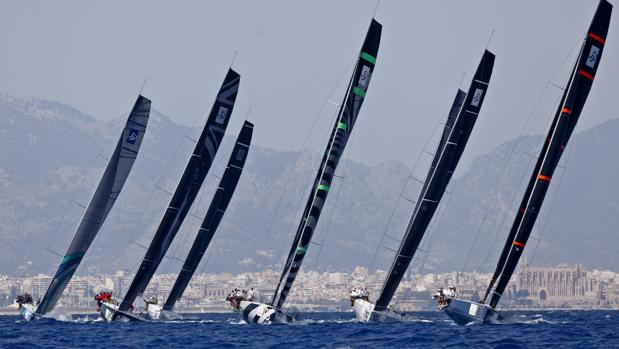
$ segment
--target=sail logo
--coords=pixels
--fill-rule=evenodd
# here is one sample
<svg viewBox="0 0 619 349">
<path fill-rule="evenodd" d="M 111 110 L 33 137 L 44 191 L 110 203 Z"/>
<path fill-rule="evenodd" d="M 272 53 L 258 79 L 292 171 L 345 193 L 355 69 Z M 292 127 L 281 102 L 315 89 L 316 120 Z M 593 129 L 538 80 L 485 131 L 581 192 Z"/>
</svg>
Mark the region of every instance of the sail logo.
<svg viewBox="0 0 619 349">
<path fill-rule="evenodd" d="M 238 154 L 237 152 L 236 160 L 238 161 L 242 161 L 244 158 L 246 154 L 246 150 L 244 149 L 239 149 Z"/>
<path fill-rule="evenodd" d="M 481 101 L 481 99 L 483 94 L 483 90 L 478 88 L 477 87 L 473 95 L 471 103 L 472 106 L 478 107 Z"/>
<path fill-rule="evenodd" d="M 224 124 L 228 111 L 228 109 L 222 106 L 220 106 L 215 119 L 215 122 L 219 124 Z"/>
<path fill-rule="evenodd" d="M 594 69 L 599 56 L 600 48 L 592 44 L 589 54 L 587 58 L 586 65 L 591 68 Z"/>
<path fill-rule="evenodd" d="M 371 75 L 371 71 L 369 67 L 364 65 L 363 65 L 360 76 L 359 81 L 359 85 L 365 89 L 367 89 Z"/>
<path fill-rule="evenodd" d="M 132 145 L 136 143 L 137 139 L 138 139 L 139 131 L 134 129 L 129 129 L 126 140 L 126 143 L 132 144 Z"/>
</svg>

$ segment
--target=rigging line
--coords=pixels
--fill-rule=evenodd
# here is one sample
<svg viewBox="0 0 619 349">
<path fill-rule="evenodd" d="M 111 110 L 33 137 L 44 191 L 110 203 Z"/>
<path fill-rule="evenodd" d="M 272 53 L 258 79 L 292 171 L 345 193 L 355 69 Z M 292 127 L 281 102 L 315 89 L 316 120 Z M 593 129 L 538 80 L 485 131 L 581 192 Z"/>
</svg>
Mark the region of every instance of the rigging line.
<svg viewBox="0 0 619 349">
<path fill-rule="evenodd" d="M 187 240 L 191 237 L 197 237 L 199 225 L 205 216 L 198 214 L 198 212 L 206 211 L 202 209 L 205 201 L 208 197 L 212 200 L 216 191 L 216 186 L 214 189 L 214 193 L 209 193 L 209 185 L 203 185 L 202 193 L 199 192 L 196 199 L 188 213 L 189 218 L 196 218 L 194 219 L 185 219 L 178 233 L 183 236 L 182 243 L 181 243 L 177 236 L 173 244 L 174 246 L 172 253 L 175 257 L 181 253 L 185 255 L 189 252 L 187 249 L 179 251 L 182 248 L 187 247 Z M 169 270 L 170 262 L 169 260 L 166 267 L 163 270 Z M 210 184 L 213 185 L 217 186 L 217 184 Z"/>
<path fill-rule="evenodd" d="M 47 242 L 47 246 L 51 246 L 52 242 L 52 239 L 56 240 L 58 231 L 63 223 L 65 218 L 68 213 L 71 202 L 79 203 L 76 200 L 77 195 L 84 189 L 88 178 L 96 178 L 95 173 L 100 172 L 95 165 L 97 162 L 99 157 L 102 157 L 101 153 L 103 149 L 107 150 L 108 146 L 104 145 L 100 146 L 96 156 L 92 160 L 88 168 L 88 173 L 82 180 L 72 194 L 70 199 L 65 207 L 60 219 L 57 224 L 52 234 L 48 237 Z M 71 240 L 72 241 L 76 233 L 84 213 L 85 213 L 85 208 L 83 215 L 79 218 L 79 223 L 75 226 L 74 231 L 72 235 Z M 105 173 L 107 166 L 107 162 L 100 176 L 101 178 Z M 91 198 L 89 204 L 92 199 L 92 196 L 96 190 L 96 186 L 92 192 Z M 121 131 L 121 134 L 125 127 L 124 122 Z"/>
<path fill-rule="evenodd" d="M 134 224 L 131 232 L 126 237 L 125 242 L 125 247 L 121 256 L 117 261 L 117 266 L 124 264 L 125 259 L 128 257 L 127 254 L 130 247 L 129 241 L 137 239 L 134 238 L 138 228 L 141 224 L 142 220 L 152 201 L 154 195 L 161 182 L 168 172 L 174 159 L 176 159 L 186 137 L 189 138 L 189 133 L 196 128 L 196 126 L 206 113 L 207 113 L 209 106 L 214 105 L 214 102 L 207 105 L 194 119 L 192 124 L 187 129 L 182 137 L 180 137 L 175 150 L 168 158 L 165 162 L 165 166 L 163 170 L 160 174 L 142 207 Z M 163 211 L 164 213 L 167 206 L 164 206 L 156 211 L 159 212 Z M 204 126 L 208 121 L 209 120 L 204 120 Z"/>
<path fill-rule="evenodd" d="M 251 104 L 248 108 L 248 110 L 246 114 L 245 120 L 248 120 L 249 122 L 249 117 L 251 113 L 252 109 L 252 105 Z M 255 123 L 255 119 L 254 122 L 252 123 Z"/>
<path fill-rule="evenodd" d="M 527 264 L 533 264 L 539 247 L 541 243 L 542 238 L 542 234 L 545 229 L 547 224 L 549 221 L 549 215 L 552 211 L 559 195 L 559 189 L 563 181 L 565 174 L 565 170 L 563 170 L 560 175 L 555 191 L 552 196 L 552 198 L 545 217 L 541 227 L 537 232 L 539 237 L 536 242 L 535 246 L 531 252 L 526 255 L 531 255 L 530 259 Z M 571 152 L 570 148 L 567 155 L 566 163 L 568 162 Z M 520 267 L 524 260 L 520 260 L 517 267 Z M 501 311 L 507 305 L 503 305 L 500 308 Z M 506 314 L 509 314 L 513 311 L 507 311 Z"/>
<path fill-rule="evenodd" d="M 63 224 L 66 217 L 69 213 L 70 208 L 72 203 L 77 202 L 76 199 L 78 195 L 85 187 L 87 180 L 94 177 L 94 173 L 100 170 L 95 166 L 99 158 L 98 153 L 93 158 L 88 168 L 88 174 L 84 176 L 72 193 L 63 210 L 60 219 L 54 228 L 52 234 L 49 235 L 47 239 L 47 246 L 52 246 L 52 240 L 57 241 L 58 234 L 60 229 Z M 75 232 L 74 232 L 71 239 L 75 236 Z"/>
<path fill-rule="evenodd" d="M 495 32 L 495 29 L 492 29 L 487 42 L 486 49 L 487 50 L 492 40 L 493 36 Z"/>
<path fill-rule="evenodd" d="M 174 248 L 172 252 L 172 256 L 177 256 L 181 253 L 186 256 L 190 250 L 184 247 L 193 246 L 186 243 L 190 237 L 193 237 L 192 241 L 197 238 L 199 228 L 207 213 L 201 215 L 200 212 L 205 212 L 209 209 L 205 206 L 205 201 L 211 202 L 216 194 L 218 183 L 204 184 L 201 189 L 196 200 L 187 215 L 196 219 L 190 219 L 188 224 L 186 219 L 182 225 L 182 230 L 178 232 L 183 236 L 182 244 L 178 242 L 181 240 L 175 239 Z M 163 271 L 170 271 L 171 262 L 178 266 L 179 259 L 172 261 L 168 258 L 163 267 Z M 220 167 L 221 163 L 213 164 L 212 172 L 221 172 L 220 168 L 215 171 L 216 167 Z M 179 251 L 181 247 L 186 249 Z M 212 190 L 212 194 L 208 192 Z M 183 264 L 186 261 L 182 261 Z"/>
<path fill-rule="evenodd" d="M 329 233 L 335 212 L 338 205 L 339 199 L 344 189 L 345 184 L 347 183 L 345 179 L 346 178 L 351 165 L 351 158 L 354 146 L 354 142 L 356 138 L 356 133 L 350 135 L 348 145 L 345 149 L 346 154 L 342 158 L 342 179 L 342 183 L 339 188 L 335 198 L 329 218 L 327 221 L 327 226 L 323 229 L 321 229 L 321 235 L 318 240 L 321 241 L 320 246 L 318 250 L 318 254 L 316 258 L 316 262 L 319 260 L 327 240 L 328 233 Z M 335 171 L 332 177 L 337 177 Z"/>
<path fill-rule="evenodd" d="M 189 134 L 195 127 L 198 122 L 199 118 L 196 118 L 192 126 L 188 127 L 186 131 L 179 141 L 176 148 L 167 160 L 164 168 L 151 190 L 139 213 L 132 230 L 126 237 L 125 242 L 132 240 L 136 240 L 135 237 L 139 226 L 142 226 L 142 221 L 146 212 L 150 206 L 154 195 L 158 187 L 170 169 L 174 159 L 177 159 L 177 156 L 185 140 Z M 131 244 L 126 244 L 123 253 L 118 261 L 117 265 L 122 265 L 124 263 Z M 168 205 L 167 205 L 157 209 L 157 213 L 164 212 Z M 204 112 L 200 114 L 204 115 Z"/>
<path fill-rule="evenodd" d="M 432 249 L 437 240 L 437 238 L 439 235 L 439 231 L 443 223 L 444 223 L 447 211 L 452 199 L 452 195 L 448 193 L 447 201 L 443 204 L 441 204 L 441 212 L 439 212 L 438 219 L 435 224 L 433 229 L 428 236 L 424 237 L 424 242 L 427 253 L 417 262 L 417 269 L 416 274 L 419 276 L 423 275 L 428 260 Z M 416 269 L 411 269 L 411 272 Z"/>
<path fill-rule="evenodd" d="M 287 228 L 284 229 L 284 231 L 296 233 L 295 224 L 296 222 L 294 217 L 300 214 L 302 215 L 303 211 L 302 209 L 304 201 L 303 199 L 307 191 L 311 191 L 312 187 L 311 174 L 309 174 L 309 171 L 305 171 L 306 178 L 301 178 L 304 180 L 300 180 L 297 186 L 297 195 L 296 208 L 292 211 L 292 215 L 291 219 L 287 223 Z M 288 243 L 287 239 L 283 239 L 280 241 L 280 245 L 276 255 L 276 263 L 281 260 L 285 266 L 287 259 L 287 254 L 283 253 L 286 249 Z"/>
<path fill-rule="evenodd" d="M 314 263 L 313 262 L 312 267 L 315 267 L 316 262 L 319 261 L 323 250 L 326 245 L 328 234 L 330 231 L 333 220 L 339 200 L 344 189 L 345 184 L 347 183 L 346 178 L 351 165 L 351 159 L 354 146 L 354 142 L 356 138 L 356 133 L 350 135 L 348 145 L 345 150 L 347 153 L 345 157 L 343 157 L 342 162 L 346 160 L 343 166 L 343 175 L 342 182 L 339 188 L 334 201 L 333 200 L 333 204 L 330 216 L 327 222 L 327 226 L 321 230 L 322 234 L 320 246 L 317 256 Z M 334 176 L 335 178 L 335 171 Z"/>
<path fill-rule="evenodd" d="M 462 88 L 462 85 L 464 82 L 466 74 L 466 71 L 465 71 L 461 73 L 463 74 L 462 75 L 458 86 L 460 87 L 458 88 Z"/>
<path fill-rule="evenodd" d="M 534 167 L 534 158 L 530 157 L 528 163 L 523 169 L 517 189 L 513 192 L 509 201 L 511 203 L 508 209 L 511 212 L 519 208 L 519 203 L 518 198 L 520 193 L 525 189 L 528 182 L 526 181 L 530 172 Z M 514 216 L 506 212 L 503 213 L 497 230 L 495 231 L 493 240 L 483 262 L 480 266 L 480 271 L 487 271 L 489 258 L 492 255 L 500 234 L 507 226 L 509 219 L 514 219 Z M 548 128 L 552 118 L 547 117 L 544 129 Z M 554 105 L 549 108 L 552 108 L 541 114 L 547 114 L 552 115 L 550 111 L 554 109 Z M 538 148 L 543 147 L 543 141 L 535 147 Z M 484 292 L 485 287 L 477 290 Z M 557 99 L 554 104 L 558 103 Z M 561 97 L 557 97 L 558 100 Z M 493 272 L 491 270 L 487 272 Z"/>
<path fill-rule="evenodd" d="M 421 260 L 417 257 L 417 265 L 408 268 L 412 272 L 417 268 L 416 274 L 421 276 L 422 275 L 430 255 L 430 252 L 435 243 L 438 236 L 438 232 L 444 222 L 448 208 L 452 198 L 452 194 L 448 194 L 446 202 L 440 204 L 440 211 L 438 215 L 437 214 L 438 219 L 435 224 L 430 233 L 425 235 L 423 239 L 424 248 L 427 252 Z M 398 304 L 397 299 L 394 305 Z"/>
<path fill-rule="evenodd" d="M 145 77 L 143 81 L 143 83 L 140 89 L 139 94 L 140 95 L 142 94 L 143 90 L 144 89 L 147 82 L 148 78 Z"/>
<path fill-rule="evenodd" d="M 272 233 L 274 224 L 280 210 L 283 199 L 286 193 L 291 180 L 294 175 L 294 170 L 302 157 L 305 149 L 318 122 L 322 113 L 328 102 L 330 97 L 334 94 L 336 89 L 345 77 L 353 64 L 357 61 L 357 57 L 349 63 L 347 67 L 338 79 L 324 100 L 319 110 L 314 119 L 309 131 L 304 139 L 298 154 L 290 170 L 273 214 L 263 241 L 268 244 L 269 239 Z M 259 263 L 255 263 L 255 268 L 256 268 Z M 263 259 L 264 255 L 260 258 Z"/>
<path fill-rule="evenodd" d="M 236 59 L 239 52 L 238 50 L 235 50 L 233 54 L 233 57 L 230 63 L 229 67 L 232 68 L 233 65 Z"/>
<path fill-rule="evenodd" d="M 324 155 L 322 155 L 324 162 L 322 162 L 311 190 L 309 200 L 305 207 L 313 207 L 317 199 L 318 199 L 317 190 L 314 189 L 314 185 L 318 185 L 320 180 L 322 180 L 327 168 L 328 159 L 335 146 L 337 139 L 337 129 L 334 128 L 331 132 Z M 283 293 L 283 289 L 280 290 L 281 282 L 290 277 L 290 273 L 294 265 L 292 262 L 293 255 L 290 253 L 286 260 L 286 266 L 276 289 L 275 301 L 279 302 Z M 342 108 L 338 110 L 337 116 L 335 122 L 338 123 L 342 121 L 346 112 L 345 107 L 352 95 L 351 92 L 353 88 L 353 79 L 351 79 L 347 85 L 346 91 L 342 103 Z M 298 236 L 299 238 L 296 243 L 296 247 L 300 246 L 303 232 L 307 226 L 307 217 L 303 217 L 298 230 L 299 235 L 295 235 L 295 241 Z M 354 76 L 359 66 L 355 66 L 351 75 Z M 358 61 L 359 57 L 354 59 Z M 294 242 L 292 248 L 295 248 Z M 305 210 L 303 214 L 305 216 Z M 345 147 L 346 142 L 344 142 Z"/>
<path fill-rule="evenodd" d="M 409 183 L 409 179 L 413 176 L 413 172 L 416 170 L 420 160 L 424 152 L 427 153 L 426 149 L 435 136 L 435 134 L 438 135 L 438 143 L 440 143 L 440 139 L 442 136 L 442 132 L 440 132 L 440 120 L 435 126 L 434 130 L 432 131 L 416 161 L 411 170 L 400 195 L 397 200 L 386 227 L 381 237 L 380 242 L 373 256 L 372 261 L 370 265 L 372 269 L 379 251 L 384 241 L 385 236 L 388 230 L 396 210 L 408 183 Z M 451 106 L 447 111 L 448 116 L 451 109 Z M 423 184 L 420 190 L 420 195 L 423 190 Z M 413 210 L 413 215 L 417 213 L 414 208 Z M 430 160 L 429 169 L 432 160 Z"/>
<path fill-rule="evenodd" d="M 406 190 L 411 178 L 419 165 L 422 158 L 424 154 L 424 151 L 434 139 L 438 132 L 440 132 L 440 122 L 437 122 L 434 127 L 434 129 L 430 133 L 422 149 L 418 154 L 417 158 L 408 174 L 406 179 L 394 206 L 388 219 L 384 230 L 383 231 L 379 244 L 378 244 L 368 268 L 368 272 L 374 268 L 378 254 L 384 242 L 385 237 L 388 231 L 395 216 L 398 207 L 403 195 Z"/>
<path fill-rule="evenodd" d="M 546 152 L 541 154 L 542 157 L 539 170 L 533 175 L 540 175 L 543 168 L 547 161 L 550 154 L 548 150 Z M 531 194 L 526 197 L 526 208 L 528 208 L 531 203 L 533 199 L 532 193 L 534 193 L 536 188 L 537 188 L 539 184 L 536 180 L 532 186 Z M 554 126 L 554 128 L 550 127 L 550 138 L 547 142 L 551 144 L 553 139 L 557 136 L 557 132 L 559 128 L 559 123 L 557 122 Z M 577 72 L 574 68 L 565 90 L 569 91 L 572 87 L 574 83 Z M 516 233 L 520 232 L 520 231 L 525 221 L 521 218 L 518 222 Z M 566 105 L 567 101 L 562 99 L 562 101 L 559 105 L 559 109 Z M 502 267 L 499 275 L 502 275 L 507 265 L 505 263 Z M 512 251 L 510 251 L 506 258 L 507 261 L 511 257 Z M 581 53 L 584 49 L 584 42 L 581 48 Z M 516 234 L 513 241 L 515 242 Z M 499 285 L 495 285 L 495 291 L 497 286 Z M 578 65 L 578 59 L 577 62 Z"/>
<path fill-rule="evenodd" d="M 567 167 L 561 171 L 558 183 L 554 192 L 551 200 L 550 205 L 546 211 L 545 217 L 539 230 L 538 231 L 538 236 L 539 238 L 532 253 L 531 259 L 530 260 L 531 262 L 535 259 L 536 253 L 541 242 L 543 233 L 546 229 L 546 227 L 550 220 L 550 213 L 553 209 L 560 193 L 559 189 L 560 189 L 566 173 Z M 572 151 L 573 147 L 569 147 L 566 155 L 565 162 L 566 166 L 568 164 Z M 576 141 L 577 137 L 575 134 L 573 143 Z"/>
<path fill-rule="evenodd" d="M 102 232 L 100 231 L 99 233 L 95 235 L 91 248 L 90 249 L 86 251 L 86 255 L 84 256 L 83 260 L 86 261 L 93 256 L 96 256 L 96 252 L 99 245 L 100 237 L 104 231 Z M 143 83 L 141 91 L 140 89 L 140 94 L 146 83 L 147 79 L 146 77 Z M 114 214 L 111 211 L 110 214 Z M 103 230 L 103 227 L 99 228 Z M 123 129 L 124 131 L 124 126 Z"/>
<path fill-rule="evenodd" d="M 375 8 L 373 13 L 372 18 L 375 18 L 377 12 L 380 4 L 381 2 L 381 0 L 377 0 Z"/>
<path fill-rule="evenodd" d="M 557 69 L 552 74 L 544 86 L 535 103 L 529 115 L 522 128 L 518 138 L 517 138 L 512 147 L 503 167 L 502 173 L 498 180 L 491 198 L 495 199 L 497 198 L 499 189 L 506 177 L 509 165 L 514 159 L 515 151 L 522 141 L 522 137 L 525 133 L 530 125 L 534 115 L 539 107 L 545 94 L 552 81 L 561 68 L 572 54 L 575 48 L 574 47 L 562 61 Z M 493 200 L 488 200 L 486 209 L 476 233 L 471 247 L 463 265 L 462 272 L 464 272 L 468 266 L 468 263 L 479 238 L 482 229 L 487 219 Z M 496 241 L 495 237 L 495 241 L 492 245 L 493 248 Z M 488 252 L 491 254 L 492 249 Z"/>
<path fill-rule="evenodd" d="M 526 180 L 529 176 L 530 171 L 534 168 L 534 158 L 530 157 L 528 164 L 524 169 L 521 176 L 519 185 L 517 186 L 518 190 L 515 190 L 510 201 L 511 205 L 510 211 L 514 211 L 519 208 L 519 202 L 518 198 L 520 193 L 525 189 L 528 182 Z M 506 224 L 508 224 L 508 219 L 513 219 L 514 217 L 505 213 L 499 225 L 499 229 L 495 232 L 493 242 L 489 250 L 483 265 L 481 267 L 485 270 L 490 256 L 498 239 L 499 233 L 506 228 Z M 546 123 L 543 128 L 548 129 L 552 119 L 554 105 L 544 113 L 551 116 L 546 118 Z M 546 136 L 542 135 L 542 140 L 537 144 L 536 150 L 541 151 Z M 558 103 L 561 97 L 557 96 L 554 104 Z"/>
</svg>

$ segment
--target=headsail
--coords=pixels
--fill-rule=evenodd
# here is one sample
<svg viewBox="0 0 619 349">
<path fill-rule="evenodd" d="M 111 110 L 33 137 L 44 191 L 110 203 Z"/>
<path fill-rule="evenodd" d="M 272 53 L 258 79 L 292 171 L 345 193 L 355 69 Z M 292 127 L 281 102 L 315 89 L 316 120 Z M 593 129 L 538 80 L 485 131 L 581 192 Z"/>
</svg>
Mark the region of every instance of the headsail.
<svg viewBox="0 0 619 349">
<path fill-rule="evenodd" d="M 335 171 L 353 128 L 366 94 L 375 64 L 380 42 L 382 25 L 372 18 L 372 20 L 347 89 L 347 93 L 341 106 L 326 149 L 324 154 L 307 203 L 300 222 L 290 251 L 271 304 L 278 308 L 282 307 L 299 270 L 312 237 L 325 201 L 328 194 Z"/>
<path fill-rule="evenodd" d="M 163 307 L 164 310 L 172 310 L 176 302 L 181 298 L 184 291 L 188 285 L 209 245 L 225 213 L 227 207 L 233 196 L 236 187 L 242 172 L 252 139 L 253 127 L 254 125 L 246 120 L 237 139 L 225 171 L 220 181 L 215 194 L 188 255 L 171 291 Z"/>
<path fill-rule="evenodd" d="M 101 228 L 122 189 L 135 161 L 145 133 L 150 111 L 151 101 L 140 95 L 137 99 L 131 112 L 115 149 L 108 163 L 104 173 L 75 233 L 73 238 L 48 288 L 37 309 L 39 316 L 50 312 L 55 306 L 62 293 L 76 271 L 82 259 Z"/>
<path fill-rule="evenodd" d="M 132 282 L 119 308 L 120 312 L 129 310 L 137 296 L 143 293 L 172 242 L 198 193 L 209 170 L 222 140 L 232 112 L 240 84 L 240 75 L 233 70 L 229 69 L 212 108 L 204 128 L 166 211 L 152 241 Z"/>
<path fill-rule="evenodd" d="M 550 181 L 579 118 L 589 93 L 598 68 L 608 31 L 613 6 L 605 0 L 601 0 L 598 6 L 588 32 L 582 45 L 579 56 L 553 120 L 552 124 L 529 182 L 523 199 L 511 228 L 493 277 L 484 297 L 483 302 L 491 295 L 489 304 L 493 309 L 497 305 L 516 267 L 533 228 L 549 186 Z M 496 288 L 491 291 L 496 281 Z"/>
<path fill-rule="evenodd" d="M 495 55 L 486 50 L 483 55 L 467 94 L 459 90 L 454 101 L 441 138 L 412 215 L 397 253 L 376 303 L 375 311 L 385 310 L 389 304 L 411 262 L 414 255 L 437 208 L 460 159 L 481 109 L 488 87 L 493 68 Z"/>
</svg>

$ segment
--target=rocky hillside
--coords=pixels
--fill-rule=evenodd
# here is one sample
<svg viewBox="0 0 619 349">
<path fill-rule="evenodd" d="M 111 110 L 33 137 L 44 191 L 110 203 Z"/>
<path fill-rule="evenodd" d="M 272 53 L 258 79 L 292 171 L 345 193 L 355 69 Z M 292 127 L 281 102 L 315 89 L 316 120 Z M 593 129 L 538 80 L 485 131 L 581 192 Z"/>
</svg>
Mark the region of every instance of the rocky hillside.
<svg viewBox="0 0 619 349">
<path fill-rule="evenodd" d="M 0 94 L 0 256 L 0 273 L 20 274 L 51 273 L 68 243 L 95 186 L 124 121 L 101 122 L 65 104 L 33 98 L 17 98 Z M 579 133 L 571 142 L 566 171 L 561 181 L 558 172 L 553 181 L 553 190 L 544 208 L 542 239 L 534 257 L 536 263 L 571 262 L 619 270 L 615 224 L 619 215 L 619 180 L 613 155 L 619 151 L 619 119 Z M 310 165 L 318 160 L 315 153 L 284 152 L 253 146 L 239 186 L 207 256 L 207 271 L 217 272 L 262 269 L 268 267 L 279 269 L 287 251 L 314 174 Z M 442 210 L 447 214 L 434 222 L 419 261 L 427 259 L 425 270 L 460 270 L 466 261 L 467 269 L 488 270 L 496 260 L 496 256 L 487 254 L 502 244 L 517 202 L 536 152 L 540 137 L 527 136 L 507 143 L 476 159 L 470 169 L 454 179 Z M 306 263 L 312 268 L 346 270 L 371 263 L 384 231 L 388 233 L 372 266 L 386 268 L 413 206 L 406 200 L 397 201 L 410 170 L 399 161 L 388 160 L 373 167 L 350 161 L 343 161 Z M 126 185 L 88 257 L 82 272 L 108 272 L 121 268 L 135 270 L 170 198 L 166 192 L 173 191 L 191 151 L 198 130 L 176 124 L 167 116 L 153 112 L 140 154 Z M 205 212 L 231 148 L 233 136 L 229 136 L 220 151 L 202 192 L 171 249 L 161 271 L 173 272 L 178 269 Z M 403 197 L 415 200 L 419 186 L 410 180 Z M 387 228 L 394 205 L 396 213 Z M 415 171 L 423 174 L 423 166 Z"/>
</svg>

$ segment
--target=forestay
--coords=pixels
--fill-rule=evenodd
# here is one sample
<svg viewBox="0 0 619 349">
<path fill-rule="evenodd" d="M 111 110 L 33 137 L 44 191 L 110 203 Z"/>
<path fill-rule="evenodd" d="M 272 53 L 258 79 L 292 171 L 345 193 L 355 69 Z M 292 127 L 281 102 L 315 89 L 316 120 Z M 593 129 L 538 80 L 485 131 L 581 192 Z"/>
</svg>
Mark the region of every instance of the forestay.
<svg viewBox="0 0 619 349">
<path fill-rule="evenodd" d="M 381 311 L 387 308 L 414 256 L 419 246 L 460 159 L 476 121 L 488 89 L 494 63 L 495 57 L 492 53 L 486 50 L 483 55 L 467 93 L 458 91 L 449 114 L 443 133 L 410 220 L 403 238 L 375 306 L 375 311 Z"/>
<path fill-rule="evenodd" d="M 107 165 L 104 173 L 75 233 L 73 238 L 48 288 L 37 309 L 38 315 L 44 315 L 52 310 L 68 284 L 106 219 L 123 187 L 135 161 L 142 142 L 149 117 L 151 101 L 143 96 L 139 95 L 129 116 L 116 147 Z"/>
<path fill-rule="evenodd" d="M 580 51 L 578 59 L 574 66 L 568 83 L 554 117 L 538 159 L 508 236 L 493 276 L 481 303 L 485 303 L 496 282 L 496 287 L 491 297 L 489 304 L 492 308 L 496 307 L 515 269 L 533 228 L 548 189 L 552 177 L 572 133 L 577 123 L 596 75 L 608 32 L 612 9 L 612 5 L 606 1 L 602 0 L 599 4 Z"/>
<path fill-rule="evenodd" d="M 151 243 L 131 284 L 118 310 L 125 312 L 130 309 L 135 299 L 143 293 L 165 255 L 197 195 L 210 168 L 225 133 L 236 99 L 240 82 L 240 75 L 231 69 L 229 69 L 212 108 L 207 121 L 198 140 L 194 150 Z"/>
<path fill-rule="evenodd" d="M 313 235 L 325 201 L 327 197 L 335 171 L 353 128 L 366 94 L 375 65 L 380 42 L 382 27 L 376 20 L 372 20 L 350 81 L 348 85 L 347 92 L 339 111 L 327 147 L 325 151 L 300 222 L 282 274 L 278 284 L 271 304 L 277 308 L 282 307 L 292 286 L 303 261 Z"/>
<path fill-rule="evenodd" d="M 211 241 L 219 225 L 232 198 L 243 169 L 251 143 L 254 124 L 246 120 L 237 139 L 226 168 L 193 244 L 181 270 L 165 303 L 163 309 L 170 311 L 182 296 L 197 268 Z"/>
</svg>

